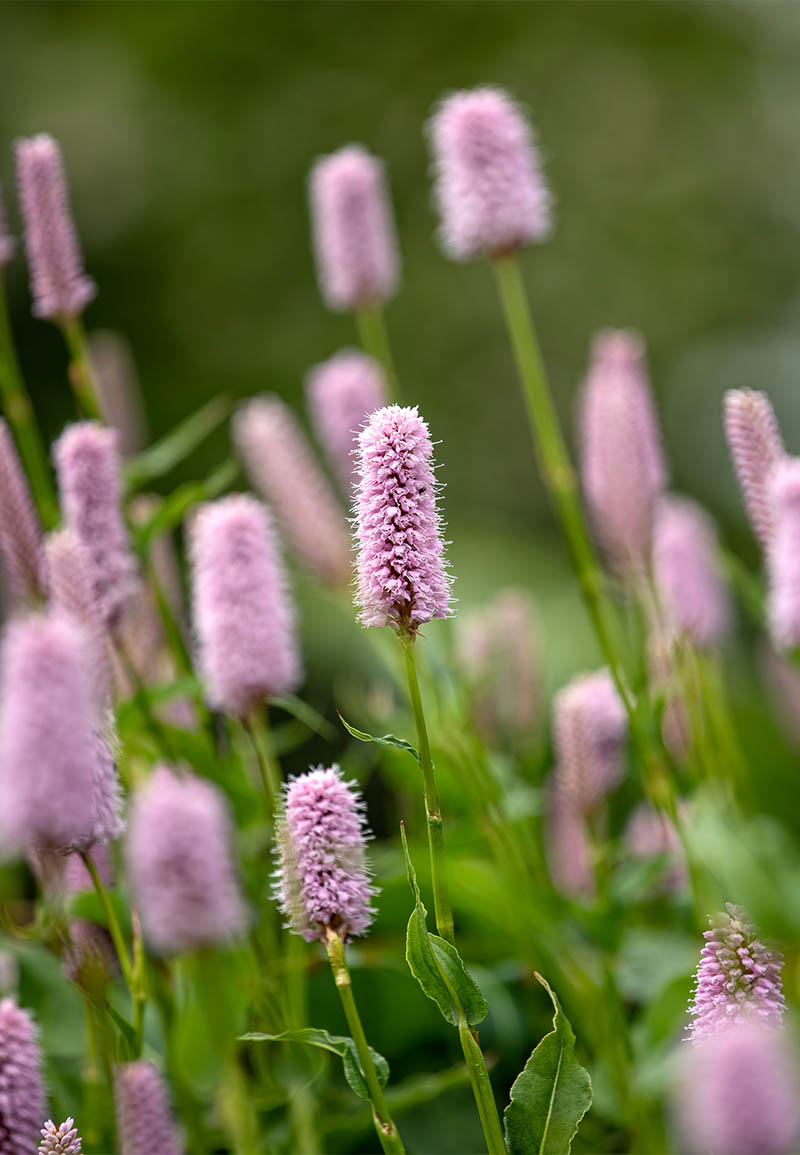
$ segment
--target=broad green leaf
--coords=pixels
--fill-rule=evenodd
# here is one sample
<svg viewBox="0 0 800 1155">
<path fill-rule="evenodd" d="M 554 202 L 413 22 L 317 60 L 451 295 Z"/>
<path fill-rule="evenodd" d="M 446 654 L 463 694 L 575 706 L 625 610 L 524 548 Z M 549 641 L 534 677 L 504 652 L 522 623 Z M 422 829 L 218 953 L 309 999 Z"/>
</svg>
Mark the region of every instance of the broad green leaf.
<svg viewBox="0 0 800 1155">
<path fill-rule="evenodd" d="M 409 855 L 405 831 L 401 826 L 401 834 L 409 881 L 415 894 L 415 906 L 408 923 L 406 945 L 406 957 L 410 969 L 426 996 L 436 1003 L 445 1019 L 456 1027 L 462 1015 L 470 1027 L 474 1027 L 486 1017 L 488 1006 L 473 978 L 468 973 L 455 947 L 427 930 L 425 908 L 421 901 L 416 875 Z"/>
<path fill-rule="evenodd" d="M 313 1028 L 293 1029 L 279 1034 L 268 1034 L 253 1032 L 240 1036 L 239 1041 L 256 1042 L 264 1041 L 275 1042 L 294 1042 L 319 1047 L 338 1055 L 342 1059 L 345 1078 L 352 1091 L 362 1099 L 369 1101 L 370 1095 L 361 1070 L 354 1041 L 348 1036 L 334 1036 L 325 1030 Z M 370 1051 L 380 1085 L 385 1087 L 389 1077 L 389 1067 L 385 1058 L 371 1048 Z"/>
<path fill-rule="evenodd" d="M 391 746 L 405 751 L 413 755 L 415 759 L 419 762 L 420 758 L 418 750 L 405 740 L 390 734 L 378 737 L 357 729 L 349 724 L 339 712 L 340 720 L 347 731 L 354 737 L 363 742 L 374 742 L 378 744 Z"/>
<path fill-rule="evenodd" d="M 136 548 L 142 553 L 146 552 L 152 542 L 162 534 L 172 531 L 180 525 L 189 509 L 194 505 L 204 501 L 211 500 L 225 492 L 234 483 L 239 471 L 239 465 L 232 458 L 224 462 L 203 481 L 188 482 L 178 487 L 160 503 L 151 518 L 142 526 L 134 529 L 133 535 Z"/>
<path fill-rule="evenodd" d="M 231 400 L 224 396 L 216 396 L 147 449 L 127 461 L 123 470 L 126 492 L 130 493 L 163 476 L 180 463 L 212 433 L 231 413 Z"/>
<path fill-rule="evenodd" d="M 589 1074 L 577 1061 L 574 1054 L 575 1037 L 555 994 L 542 976 L 536 973 L 536 977 L 549 994 L 554 1007 L 553 1030 L 540 1041 L 511 1088 L 510 1101 L 504 1113 L 507 1144 L 510 1155 L 569 1155 L 571 1144 L 581 1121 L 592 1103 L 592 1086 Z"/>
</svg>

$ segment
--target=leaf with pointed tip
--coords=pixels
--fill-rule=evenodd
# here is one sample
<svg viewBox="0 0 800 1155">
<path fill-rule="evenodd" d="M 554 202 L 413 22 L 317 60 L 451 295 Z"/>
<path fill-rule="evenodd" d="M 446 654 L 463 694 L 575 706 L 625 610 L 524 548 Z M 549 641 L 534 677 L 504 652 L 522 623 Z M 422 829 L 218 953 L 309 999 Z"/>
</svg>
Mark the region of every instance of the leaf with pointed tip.
<svg viewBox="0 0 800 1155">
<path fill-rule="evenodd" d="M 231 409 L 231 400 L 224 396 L 217 396 L 201 407 L 151 446 L 127 461 L 122 469 L 127 493 L 131 493 L 146 484 L 162 477 L 183 461 L 229 416 Z"/>
<path fill-rule="evenodd" d="M 348 1036 L 334 1036 L 325 1030 L 313 1028 L 301 1028 L 287 1031 L 279 1034 L 268 1034 L 253 1032 L 240 1036 L 238 1041 L 247 1042 L 294 1042 L 318 1047 L 339 1055 L 342 1060 L 345 1078 L 352 1091 L 362 1099 L 369 1101 L 370 1094 L 359 1064 L 355 1042 Z M 370 1053 L 372 1057 L 379 1083 L 385 1087 L 389 1077 L 389 1066 L 385 1058 L 370 1047 Z"/>
<path fill-rule="evenodd" d="M 511 1088 L 510 1101 L 504 1112 L 506 1138 L 510 1155 L 569 1155 L 571 1144 L 581 1121 L 591 1105 L 592 1086 L 589 1074 L 577 1061 L 574 1054 L 575 1036 L 555 994 L 542 976 L 536 973 L 536 978 L 547 991 L 554 1006 L 553 1030 L 540 1041 Z"/>
<path fill-rule="evenodd" d="M 133 529 L 133 537 L 135 548 L 143 554 L 154 540 L 162 534 L 170 532 L 180 525 L 189 509 L 200 502 L 211 500 L 221 495 L 234 483 L 239 471 L 239 465 L 234 459 L 228 459 L 217 468 L 203 481 L 191 481 L 179 486 L 161 502 L 149 520 L 143 525 Z"/>
<path fill-rule="evenodd" d="M 374 742 L 379 744 L 392 746 L 412 754 L 416 760 L 420 762 L 420 756 L 416 748 L 405 740 L 390 734 L 378 737 L 357 729 L 349 724 L 339 712 L 340 720 L 347 731 L 354 737 L 363 742 Z"/>
</svg>

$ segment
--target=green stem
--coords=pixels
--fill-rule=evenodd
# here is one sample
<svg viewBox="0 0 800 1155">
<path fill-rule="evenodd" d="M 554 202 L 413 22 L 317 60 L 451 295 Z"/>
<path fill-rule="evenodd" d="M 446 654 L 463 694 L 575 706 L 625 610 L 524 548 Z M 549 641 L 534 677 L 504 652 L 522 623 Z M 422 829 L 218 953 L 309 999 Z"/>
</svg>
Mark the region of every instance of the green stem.
<svg viewBox="0 0 800 1155">
<path fill-rule="evenodd" d="M 35 420 L 14 347 L 3 279 L 0 275 L 0 400 L 14 436 L 39 514 L 46 528 L 52 528 L 58 520 L 57 505 L 47 461 L 47 455 Z"/>
<path fill-rule="evenodd" d="M 363 350 L 382 366 L 394 401 L 399 401 L 399 385 L 389 342 L 382 309 L 380 305 L 364 305 L 356 310 L 356 320 L 360 340 Z"/>
<path fill-rule="evenodd" d="M 489 1155 L 506 1155 L 507 1150 L 490 1080 L 484 1057 L 478 1042 L 469 1027 L 459 1002 L 459 1021 L 458 1028 L 460 1041 Z"/>
<path fill-rule="evenodd" d="M 94 887 L 105 913 L 109 931 L 111 935 L 125 981 L 133 998 L 135 985 L 130 957 L 118 920 L 93 860 L 88 852 L 82 850 L 81 857 L 92 880 Z"/>
<path fill-rule="evenodd" d="M 117 634 L 112 634 L 112 641 L 131 687 L 134 700 L 145 724 L 156 744 L 166 756 L 171 759 L 173 755 L 172 745 L 166 730 L 156 717 L 149 700 L 146 687 L 136 666 L 121 639 Z"/>
<path fill-rule="evenodd" d="M 136 910 L 132 908 L 131 912 L 133 928 L 133 957 L 132 972 L 133 1024 L 136 1041 L 136 1058 L 141 1054 L 143 1042 L 144 1018 L 147 999 L 146 966 L 143 939 L 140 921 Z"/>
<path fill-rule="evenodd" d="M 373 1108 L 373 1123 L 383 1151 L 387 1153 L 403 1153 L 405 1149 L 391 1116 L 382 1086 L 379 1081 L 370 1050 L 353 995 L 351 979 L 345 956 L 344 944 L 335 931 L 328 926 L 327 935 L 327 948 L 334 979 L 351 1035 L 355 1044 L 360 1068 L 368 1089 Z"/>
<path fill-rule="evenodd" d="M 454 922 L 446 876 L 443 827 L 428 736 L 414 654 L 414 635 L 402 631 L 398 636 L 404 652 L 409 694 L 416 727 L 419 750 L 419 758 L 423 781 L 435 918 L 438 934 L 454 946 Z"/>
<path fill-rule="evenodd" d="M 67 318 L 59 324 L 70 355 L 69 380 L 79 406 L 87 418 L 103 420 L 98 400 L 98 391 L 84 326 L 81 317 Z"/>
<path fill-rule="evenodd" d="M 270 738 L 268 712 L 266 706 L 255 708 L 242 724 L 251 741 L 257 760 L 268 809 L 268 818 L 271 823 L 274 816 L 280 792 L 282 777 L 280 767 L 273 752 Z"/>
</svg>

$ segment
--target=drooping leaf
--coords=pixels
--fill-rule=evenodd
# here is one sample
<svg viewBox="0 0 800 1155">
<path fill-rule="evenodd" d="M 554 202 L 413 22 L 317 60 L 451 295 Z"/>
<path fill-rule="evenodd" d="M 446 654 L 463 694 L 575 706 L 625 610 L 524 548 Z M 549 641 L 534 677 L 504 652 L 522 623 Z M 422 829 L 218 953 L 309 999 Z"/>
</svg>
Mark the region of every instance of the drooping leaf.
<svg viewBox="0 0 800 1155">
<path fill-rule="evenodd" d="M 575 1036 L 555 994 L 542 976 L 537 973 L 536 977 L 549 994 L 554 1007 L 553 1030 L 540 1041 L 511 1088 L 510 1101 L 504 1113 L 506 1137 L 510 1155 L 568 1155 L 580 1122 L 590 1107 L 592 1099 L 592 1086 L 589 1074 L 578 1062 L 574 1055 Z"/>
<path fill-rule="evenodd" d="M 425 908 L 421 901 L 416 875 L 409 855 L 405 831 L 401 826 L 401 834 L 409 881 L 415 894 L 415 906 L 408 923 L 406 943 L 406 956 L 409 967 L 427 997 L 436 1003 L 445 1019 L 456 1027 L 462 1015 L 470 1027 L 474 1027 L 486 1017 L 488 1006 L 473 978 L 469 974 L 455 947 L 427 929 Z"/>
<path fill-rule="evenodd" d="M 147 449 L 128 460 L 123 469 L 126 492 L 130 493 L 163 476 L 180 463 L 212 433 L 231 413 L 231 400 L 224 396 L 216 396 Z"/>
<path fill-rule="evenodd" d="M 370 1097 L 366 1082 L 361 1070 L 354 1040 L 348 1036 L 334 1036 L 325 1030 L 314 1028 L 302 1028 L 287 1031 L 279 1034 L 268 1034 L 253 1032 L 240 1036 L 239 1041 L 248 1042 L 294 1042 L 318 1047 L 336 1054 L 342 1059 L 345 1078 L 352 1091 L 362 1099 L 369 1101 Z M 381 1086 L 385 1086 L 389 1077 L 389 1066 L 385 1058 L 370 1047 L 370 1053 L 372 1057 L 378 1079 Z"/>
<path fill-rule="evenodd" d="M 357 729 L 349 724 L 339 712 L 340 720 L 347 731 L 358 740 L 366 743 L 373 742 L 378 744 L 391 746 L 412 754 L 416 760 L 420 762 L 420 756 L 415 747 L 405 740 L 390 734 L 382 736 L 374 736 L 366 732 Z"/>
</svg>

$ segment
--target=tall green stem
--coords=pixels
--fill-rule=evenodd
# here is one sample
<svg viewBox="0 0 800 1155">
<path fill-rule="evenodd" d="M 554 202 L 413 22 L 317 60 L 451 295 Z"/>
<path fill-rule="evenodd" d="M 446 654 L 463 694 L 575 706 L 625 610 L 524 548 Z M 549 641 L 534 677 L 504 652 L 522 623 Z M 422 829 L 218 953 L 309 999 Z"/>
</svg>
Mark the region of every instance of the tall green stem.
<svg viewBox="0 0 800 1155">
<path fill-rule="evenodd" d="M 13 340 L 3 279 L 0 275 L 0 400 L 14 436 L 39 514 L 46 528 L 52 528 L 57 522 L 57 505 L 47 462 L 47 457 L 21 373 Z"/>
<path fill-rule="evenodd" d="M 409 693 L 418 738 L 420 768 L 422 772 L 434 905 L 435 920 L 439 935 L 449 943 L 454 944 L 454 922 L 446 876 L 443 827 L 428 736 L 414 654 L 414 636 L 405 631 L 398 635 L 404 651 Z"/>
<path fill-rule="evenodd" d="M 86 417 L 102 421 L 102 416 L 98 400 L 96 382 L 84 326 L 81 317 L 67 319 L 60 325 L 70 356 L 69 379 L 78 404 Z"/>
<path fill-rule="evenodd" d="M 399 401 L 399 385 L 389 342 L 382 309 L 380 305 L 365 305 L 356 310 L 356 320 L 361 344 L 364 351 L 382 366 L 394 401 Z"/>
<path fill-rule="evenodd" d="M 134 991 L 134 983 L 133 970 L 130 957 L 124 937 L 112 905 L 92 858 L 88 852 L 81 852 L 81 857 L 92 880 L 96 892 L 103 908 L 122 972 L 127 985 L 133 997 Z"/>
<path fill-rule="evenodd" d="M 343 942 L 330 926 L 327 932 L 327 948 L 334 979 L 351 1035 L 355 1044 L 360 1068 L 368 1089 L 373 1108 L 373 1123 L 383 1151 L 387 1153 L 403 1153 L 405 1149 L 390 1113 L 382 1087 L 379 1081 L 370 1050 L 353 995 L 351 979 L 346 960 Z"/>
<path fill-rule="evenodd" d="M 273 753 L 269 730 L 267 707 L 257 707 L 243 723 L 245 729 L 251 741 L 256 756 L 266 800 L 269 821 L 271 822 L 274 816 L 282 780 L 280 767 Z"/>
</svg>

